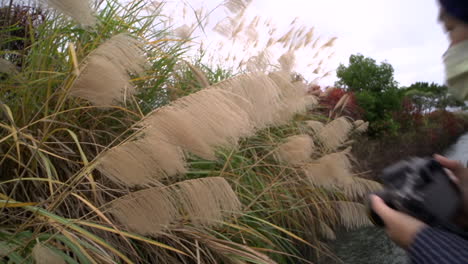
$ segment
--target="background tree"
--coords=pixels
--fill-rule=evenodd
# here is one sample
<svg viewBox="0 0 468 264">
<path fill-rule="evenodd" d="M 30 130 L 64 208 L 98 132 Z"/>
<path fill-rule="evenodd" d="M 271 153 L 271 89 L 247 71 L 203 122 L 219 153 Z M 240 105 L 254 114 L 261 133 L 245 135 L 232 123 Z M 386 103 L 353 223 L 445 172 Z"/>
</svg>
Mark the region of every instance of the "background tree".
<svg viewBox="0 0 468 264">
<path fill-rule="evenodd" d="M 434 83 L 421 82 L 417 82 L 408 87 L 403 88 L 403 92 L 404 96 L 410 98 L 412 102 L 416 107 L 419 112 L 424 113 L 430 112 L 436 110 L 445 110 L 449 107 L 461 107 L 465 105 L 463 102 L 459 101 L 454 97 L 449 94 L 447 86 Z"/>
<path fill-rule="evenodd" d="M 394 78 L 394 68 L 388 62 L 382 62 L 379 66 L 374 59 L 358 54 L 356 55 L 351 55 L 348 66 L 341 64 L 337 70 L 337 76 L 339 79 L 336 84 L 337 86 L 342 87 L 354 92 L 381 92 L 396 89 L 398 85 Z"/>
<path fill-rule="evenodd" d="M 382 132 L 389 133 L 396 133 L 398 129 L 398 124 L 392 118 L 393 112 L 398 111 L 401 107 L 402 96 L 398 89 L 398 84 L 394 78 L 394 68 L 389 63 L 385 62 L 378 64 L 374 59 L 366 57 L 360 54 L 350 56 L 348 67 L 342 64 L 338 67 L 337 76 L 340 79 L 336 82 L 336 86 L 345 88 L 347 90 L 355 93 L 358 105 L 364 110 L 364 118 L 371 123 L 369 133 L 376 135 Z"/>
</svg>

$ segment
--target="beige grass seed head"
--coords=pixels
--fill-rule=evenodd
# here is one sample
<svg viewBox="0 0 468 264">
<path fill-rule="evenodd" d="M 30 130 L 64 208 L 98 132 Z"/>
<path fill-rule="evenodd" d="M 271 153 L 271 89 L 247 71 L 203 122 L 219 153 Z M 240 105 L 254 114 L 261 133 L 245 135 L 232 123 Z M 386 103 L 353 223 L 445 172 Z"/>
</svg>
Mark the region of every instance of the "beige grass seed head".
<svg viewBox="0 0 468 264">
<path fill-rule="evenodd" d="M 348 185 L 352 183 L 351 163 L 349 159 L 349 155 L 350 149 L 337 153 L 334 153 L 326 155 L 319 159 L 304 166 L 303 170 L 310 183 L 315 186 L 324 187 L 339 188 L 343 188 Z"/>
<path fill-rule="evenodd" d="M 185 158 L 181 149 L 177 146 L 171 143 L 169 139 L 162 134 L 148 135 L 141 139 L 124 143 L 109 150 L 100 158 L 97 169 L 103 174 L 115 182 L 129 186 L 151 186 L 158 185 L 160 180 L 164 178 L 186 173 L 185 162 Z"/>
<path fill-rule="evenodd" d="M 15 66 L 10 62 L 9 61 L 2 58 L 0 58 L 0 73 L 11 74 L 13 74 L 17 72 L 17 70 Z"/>
<path fill-rule="evenodd" d="M 174 188 L 177 188 L 177 196 L 188 218 L 193 225 L 208 226 L 219 225 L 223 221 L 237 215 L 241 210 L 241 203 L 229 184 L 223 177 L 209 177 L 207 178 L 186 181 L 176 184 Z"/>
<path fill-rule="evenodd" d="M 146 59 L 140 42 L 126 34 L 120 34 L 113 37 L 105 42 L 95 50 L 86 58 L 79 75 L 70 89 L 70 95 L 85 99 L 98 106 L 108 106 L 118 102 L 124 102 L 127 97 L 135 94 L 135 87 L 131 84 L 129 74 L 142 74 L 146 66 Z"/>
<path fill-rule="evenodd" d="M 345 117 L 340 117 L 327 124 L 320 132 L 318 135 L 318 138 L 321 142 L 326 151 L 330 152 L 335 150 L 343 144 L 348 138 L 351 131 L 353 127 L 352 123 Z"/>
<path fill-rule="evenodd" d="M 156 236 L 167 230 L 182 223 L 190 222 L 191 225 L 204 227 L 218 225 L 222 222 L 238 215 L 241 209 L 241 204 L 238 198 L 226 180 L 221 177 L 209 177 L 207 178 L 183 181 L 167 187 L 155 187 L 132 193 L 111 202 L 109 206 L 109 212 L 127 229 L 142 235 L 151 235 Z"/>
<path fill-rule="evenodd" d="M 180 217 L 180 213 L 177 206 L 175 198 L 171 190 L 166 187 L 155 187 L 152 188 L 132 193 L 113 201 L 109 206 L 109 213 L 128 230 L 143 235 L 147 235 L 158 236 L 164 231 L 170 228 Z"/>
<path fill-rule="evenodd" d="M 45 3 L 49 6 L 72 18 L 84 26 L 93 26 L 98 22 L 91 7 L 91 0 L 79 0 L 81 1 L 73 0 L 39 0 Z"/>
<path fill-rule="evenodd" d="M 276 150 L 275 155 L 279 161 L 289 164 L 295 165 L 299 165 L 304 163 L 310 161 L 312 155 L 314 151 L 314 145 L 313 141 L 311 137 L 307 135 L 295 135 L 297 136 L 288 137 L 285 143 L 281 144 Z"/>
<path fill-rule="evenodd" d="M 64 264 L 66 263 L 64 259 L 59 255 L 52 250 L 41 243 L 37 243 L 34 247 L 32 251 L 32 256 L 36 264 Z"/>
</svg>

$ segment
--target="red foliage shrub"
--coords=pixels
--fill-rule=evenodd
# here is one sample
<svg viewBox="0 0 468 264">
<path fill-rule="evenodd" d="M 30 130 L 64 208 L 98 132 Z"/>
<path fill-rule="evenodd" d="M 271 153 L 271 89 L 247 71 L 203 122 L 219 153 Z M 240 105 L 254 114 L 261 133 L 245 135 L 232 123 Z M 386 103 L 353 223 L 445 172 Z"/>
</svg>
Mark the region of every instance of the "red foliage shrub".
<svg viewBox="0 0 468 264">
<path fill-rule="evenodd" d="M 333 88 L 330 90 L 328 90 L 326 95 L 320 99 L 321 106 L 324 107 L 325 111 L 328 115 L 333 117 L 340 116 L 346 116 L 350 117 L 354 119 L 360 119 L 362 115 L 363 111 L 358 105 L 355 96 L 353 92 L 348 92 L 343 89 L 339 88 Z M 346 94 L 349 98 L 343 108 L 339 107 L 339 111 L 334 112 L 335 108 L 340 101 Z"/>
<path fill-rule="evenodd" d="M 426 114 L 427 123 L 434 129 L 436 133 L 442 134 L 446 134 L 449 136 L 453 137 L 458 135 L 464 131 L 465 124 L 464 120 L 458 117 L 453 113 L 447 111 L 440 110 L 429 113 L 427 116 Z"/>
<path fill-rule="evenodd" d="M 392 116 L 395 121 L 400 124 L 400 129 L 403 131 L 409 131 L 416 130 L 421 127 L 424 123 L 424 116 L 418 107 L 414 104 L 410 98 L 406 97 L 402 101 L 402 107 L 400 111 L 394 112 Z"/>
</svg>

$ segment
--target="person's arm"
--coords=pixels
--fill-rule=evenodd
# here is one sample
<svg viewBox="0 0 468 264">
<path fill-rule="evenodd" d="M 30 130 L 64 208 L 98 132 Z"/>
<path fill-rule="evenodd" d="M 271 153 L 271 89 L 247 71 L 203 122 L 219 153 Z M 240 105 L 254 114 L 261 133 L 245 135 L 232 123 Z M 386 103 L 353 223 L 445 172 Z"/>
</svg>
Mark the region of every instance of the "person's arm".
<svg viewBox="0 0 468 264">
<path fill-rule="evenodd" d="M 426 227 L 419 232 L 407 250 L 412 264 L 468 264 L 468 241 L 456 235 L 434 228 Z"/>
</svg>

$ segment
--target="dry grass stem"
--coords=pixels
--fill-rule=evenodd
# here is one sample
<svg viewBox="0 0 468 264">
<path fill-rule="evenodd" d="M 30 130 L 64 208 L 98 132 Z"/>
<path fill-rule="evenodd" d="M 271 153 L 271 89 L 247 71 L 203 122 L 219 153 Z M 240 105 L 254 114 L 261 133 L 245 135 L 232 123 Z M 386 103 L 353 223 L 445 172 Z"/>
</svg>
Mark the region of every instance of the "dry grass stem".
<svg viewBox="0 0 468 264">
<path fill-rule="evenodd" d="M 198 233 L 193 232 L 189 235 L 195 239 L 201 242 L 206 245 L 212 250 L 223 256 L 227 256 L 231 255 L 238 256 L 242 257 L 238 259 L 229 259 L 229 263 L 238 264 L 244 264 L 249 262 L 267 264 L 278 264 L 272 260 L 266 255 L 257 251 L 250 247 L 225 240 L 215 238 L 211 237 Z M 250 260 L 248 262 L 241 260 L 244 259 Z"/>
<path fill-rule="evenodd" d="M 109 106 L 117 102 L 124 102 L 127 97 L 135 93 L 135 87 L 131 84 L 129 74 L 141 74 L 145 71 L 146 61 L 141 43 L 132 37 L 125 34 L 119 34 L 108 40 L 91 53 L 85 61 L 80 71 L 81 73 L 70 90 L 70 94 L 87 100 L 98 106 Z"/>
</svg>

